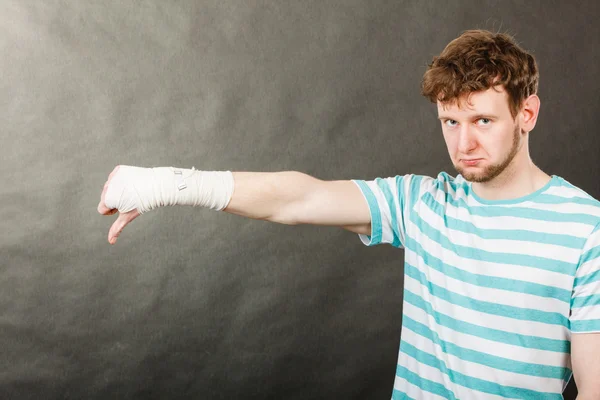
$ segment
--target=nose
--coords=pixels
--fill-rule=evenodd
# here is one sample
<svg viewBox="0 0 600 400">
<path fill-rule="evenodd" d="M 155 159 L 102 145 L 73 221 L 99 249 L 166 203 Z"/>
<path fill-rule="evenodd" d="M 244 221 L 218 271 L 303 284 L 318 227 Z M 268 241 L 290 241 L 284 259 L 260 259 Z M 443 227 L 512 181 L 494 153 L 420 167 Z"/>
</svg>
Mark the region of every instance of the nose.
<svg viewBox="0 0 600 400">
<path fill-rule="evenodd" d="M 461 128 L 459 132 L 458 145 L 458 150 L 460 153 L 467 154 L 476 149 L 477 145 L 477 141 L 474 133 L 469 125 L 465 124 Z"/>
</svg>

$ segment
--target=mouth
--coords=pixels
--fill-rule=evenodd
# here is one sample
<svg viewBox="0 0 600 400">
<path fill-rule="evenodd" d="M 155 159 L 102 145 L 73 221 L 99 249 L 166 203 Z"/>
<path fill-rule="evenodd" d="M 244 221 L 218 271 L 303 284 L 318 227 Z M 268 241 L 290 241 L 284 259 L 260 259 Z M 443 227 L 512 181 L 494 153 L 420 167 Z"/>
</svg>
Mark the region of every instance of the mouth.
<svg viewBox="0 0 600 400">
<path fill-rule="evenodd" d="M 474 166 L 476 165 L 484 159 L 478 158 L 480 159 L 461 159 L 461 162 L 466 165 L 469 166 Z"/>
</svg>

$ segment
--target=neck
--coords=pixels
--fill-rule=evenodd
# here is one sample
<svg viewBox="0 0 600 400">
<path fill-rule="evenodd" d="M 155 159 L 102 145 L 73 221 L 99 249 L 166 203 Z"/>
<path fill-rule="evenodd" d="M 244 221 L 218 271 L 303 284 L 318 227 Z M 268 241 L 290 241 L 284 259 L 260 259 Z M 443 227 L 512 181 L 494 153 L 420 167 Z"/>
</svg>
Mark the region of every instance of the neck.
<svg viewBox="0 0 600 400">
<path fill-rule="evenodd" d="M 527 142 L 525 142 L 512 161 L 502 173 L 490 181 L 483 183 L 473 182 L 472 187 L 476 194 L 480 197 L 487 200 L 507 200 L 514 199 L 528 195 L 540 189 L 548 183 L 551 177 L 544 172 L 534 164 L 530 157 Z"/>
</svg>

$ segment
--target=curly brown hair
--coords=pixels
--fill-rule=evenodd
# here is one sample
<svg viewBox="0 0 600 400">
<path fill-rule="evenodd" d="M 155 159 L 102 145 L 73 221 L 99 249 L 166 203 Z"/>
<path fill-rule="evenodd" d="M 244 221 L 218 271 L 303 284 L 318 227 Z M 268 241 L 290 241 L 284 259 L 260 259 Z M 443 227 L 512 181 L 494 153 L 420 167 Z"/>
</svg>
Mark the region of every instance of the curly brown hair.
<svg viewBox="0 0 600 400">
<path fill-rule="evenodd" d="M 502 86 L 507 91 L 509 107 L 512 117 L 516 117 L 524 99 L 537 92 L 538 88 L 539 74 L 536 62 L 532 55 L 520 47 L 512 37 L 503 33 L 494 33 L 483 30 L 468 30 L 449 43 L 439 56 L 434 57 L 423 77 L 421 88 L 424 96 L 434 103 L 438 101 L 444 104 L 457 102 L 462 96 L 474 92 L 487 90 L 491 87 Z"/>
</svg>

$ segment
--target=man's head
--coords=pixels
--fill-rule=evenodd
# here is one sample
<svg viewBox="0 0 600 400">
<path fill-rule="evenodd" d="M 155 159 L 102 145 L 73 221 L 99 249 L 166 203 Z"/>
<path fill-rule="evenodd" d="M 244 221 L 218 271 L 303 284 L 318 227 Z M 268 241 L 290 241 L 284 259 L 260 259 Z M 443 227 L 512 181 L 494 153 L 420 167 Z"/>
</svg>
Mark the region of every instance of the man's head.
<svg viewBox="0 0 600 400">
<path fill-rule="evenodd" d="M 448 44 L 441 54 L 433 59 L 423 77 L 422 94 L 437 105 L 444 135 L 451 159 L 456 168 L 467 180 L 475 182 L 489 182 L 509 168 L 521 151 L 528 151 L 526 144 L 527 135 L 535 125 L 539 108 L 537 93 L 539 76 L 535 59 L 516 44 L 509 35 L 477 30 L 466 32 Z"/>
</svg>

